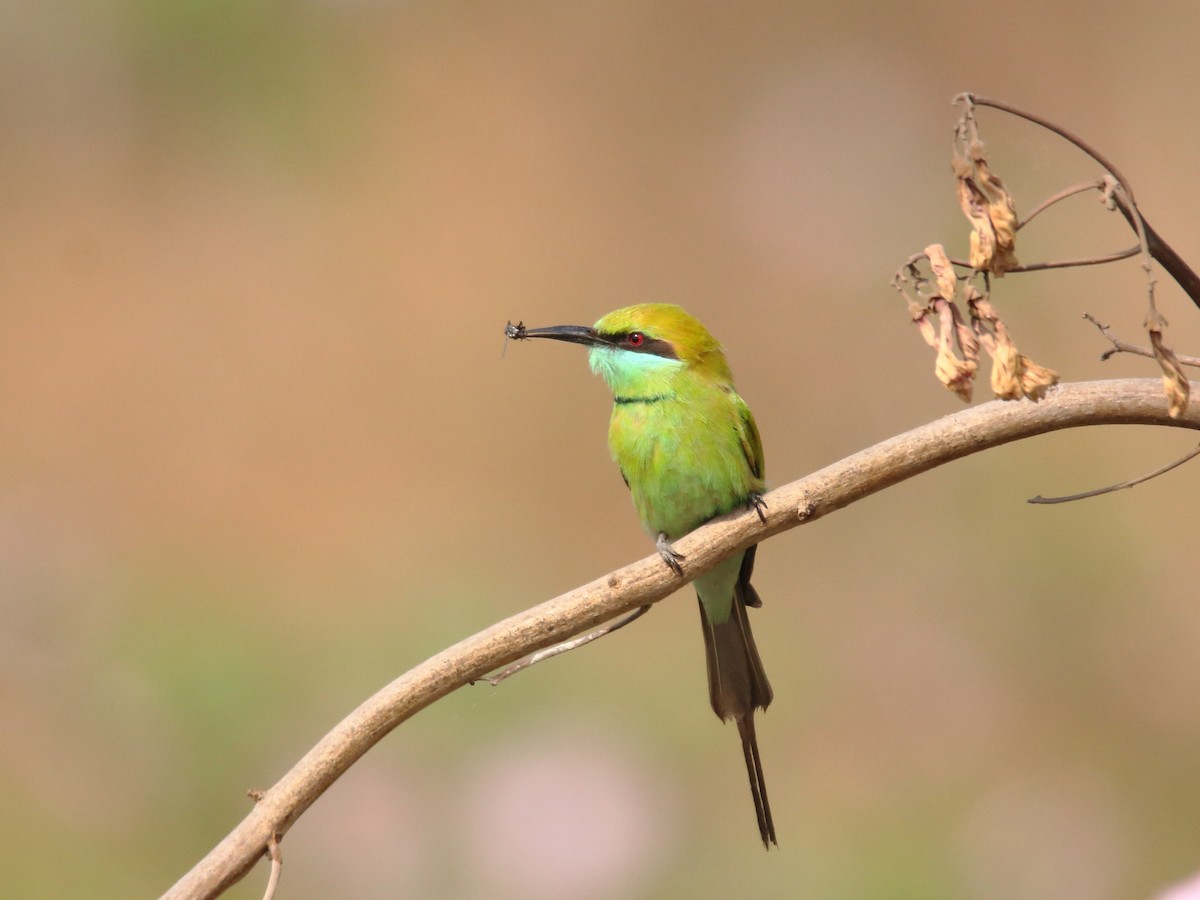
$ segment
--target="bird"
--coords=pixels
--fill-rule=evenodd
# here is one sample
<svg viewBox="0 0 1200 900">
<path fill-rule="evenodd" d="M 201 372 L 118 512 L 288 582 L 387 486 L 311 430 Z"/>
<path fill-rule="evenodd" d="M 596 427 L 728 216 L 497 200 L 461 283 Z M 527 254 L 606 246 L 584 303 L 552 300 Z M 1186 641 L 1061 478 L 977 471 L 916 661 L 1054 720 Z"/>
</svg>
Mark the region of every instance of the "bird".
<svg viewBox="0 0 1200 900">
<path fill-rule="evenodd" d="M 721 345 L 698 320 L 676 304 L 645 303 L 621 308 L 602 316 L 593 326 L 564 325 L 534 328 L 508 323 L 505 336 L 519 340 L 541 338 L 586 345 L 590 368 L 604 380 L 614 397 L 607 441 L 644 528 L 649 532 L 664 563 L 681 576 L 683 557 L 671 543 L 713 518 L 741 509 L 754 509 L 764 522 L 764 456 L 760 437 L 752 412 L 737 392 Z M 778 846 L 755 730 L 754 712 L 766 709 L 774 697 L 751 630 L 746 608 L 762 606 L 751 581 L 757 545 L 753 545 L 694 579 L 705 646 L 710 705 L 720 719 L 737 723 L 763 847 Z"/>
</svg>

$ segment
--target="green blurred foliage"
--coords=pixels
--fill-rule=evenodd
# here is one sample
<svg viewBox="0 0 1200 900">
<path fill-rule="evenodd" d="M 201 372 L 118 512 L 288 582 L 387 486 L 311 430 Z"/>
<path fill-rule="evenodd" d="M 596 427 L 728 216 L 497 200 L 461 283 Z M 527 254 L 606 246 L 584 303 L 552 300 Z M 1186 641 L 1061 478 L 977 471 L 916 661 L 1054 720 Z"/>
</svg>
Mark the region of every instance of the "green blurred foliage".
<svg viewBox="0 0 1200 900">
<path fill-rule="evenodd" d="M 1151 222 L 1190 260 L 1200 262 L 1192 100 L 1200 63 L 1190 46 L 1200 12 L 1182 0 L 1149 4 L 1135 17 L 1116 4 L 785 4 L 381 2 L 17 3 L 0 24 L 0 127 L 4 133 L 0 257 L 0 864 L 6 896 L 134 897 L 164 891 L 246 813 L 246 789 L 271 785 L 345 712 L 406 668 L 493 621 L 650 552 L 603 444 L 609 398 L 572 348 L 513 344 L 501 356 L 503 322 L 589 323 L 618 304 L 678 300 L 720 336 L 763 433 L 775 484 L 956 408 L 888 283 L 895 266 L 930 242 L 967 246 L 949 172 L 950 96 L 975 89 L 1041 112 L 1087 137 L 1123 168 Z M 1029 508 L 1024 497 L 1086 489 L 1153 469 L 1187 445 L 1181 434 L 1110 429 L 1040 438 L 938 470 L 763 546 L 756 580 L 767 604 L 754 618 L 778 698 L 758 729 L 782 848 L 761 853 L 734 733 L 707 710 L 697 616 L 687 590 L 627 631 L 493 688 L 473 687 L 438 703 L 388 738 L 307 813 L 286 838 L 282 897 L 1144 897 L 1198 868 L 1200 709 L 1193 658 L 1200 633 L 1188 523 L 1198 475 L 1188 467 L 1134 490 L 1067 507 Z M 1098 364 L 1104 344 L 1079 318 L 1088 310 L 1137 341 L 1145 292 L 1136 262 L 1002 280 L 994 297 L 1024 352 L 1073 379 L 1154 374 L 1132 358 Z M 1025 124 L 981 113 L 992 161 L 1024 207 L 1096 170 L 1059 141 Z M 1023 260 L 1109 251 L 1131 242 L 1126 227 L 1085 198 L 1041 217 L 1017 249 Z M 1200 315 L 1163 280 L 1159 287 L 1176 348 L 1197 353 Z M 260 896 L 261 867 L 229 896 Z"/>
</svg>

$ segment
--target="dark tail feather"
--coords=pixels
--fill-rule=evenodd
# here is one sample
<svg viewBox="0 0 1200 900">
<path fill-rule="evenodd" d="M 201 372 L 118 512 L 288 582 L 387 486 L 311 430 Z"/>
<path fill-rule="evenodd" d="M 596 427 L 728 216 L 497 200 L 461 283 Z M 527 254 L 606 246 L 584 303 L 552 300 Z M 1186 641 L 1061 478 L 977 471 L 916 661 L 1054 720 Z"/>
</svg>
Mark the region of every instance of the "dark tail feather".
<svg viewBox="0 0 1200 900">
<path fill-rule="evenodd" d="M 756 737 L 753 718 L 756 709 L 766 709 L 774 696 L 764 671 L 750 628 L 746 610 L 746 584 L 739 583 L 733 600 L 731 614 L 725 622 L 715 625 L 710 623 L 701 603 L 701 618 L 704 632 L 711 704 L 717 715 L 724 720 L 736 720 L 740 734 L 761 837 L 766 848 L 772 843 L 777 844 Z"/>
<path fill-rule="evenodd" d="M 765 848 L 769 850 L 770 844 L 778 845 L 765 784 L 764 776 L 755 733 L 753 713 L 737 720 L 740 735 L 761 838 Z"/>
</svg>

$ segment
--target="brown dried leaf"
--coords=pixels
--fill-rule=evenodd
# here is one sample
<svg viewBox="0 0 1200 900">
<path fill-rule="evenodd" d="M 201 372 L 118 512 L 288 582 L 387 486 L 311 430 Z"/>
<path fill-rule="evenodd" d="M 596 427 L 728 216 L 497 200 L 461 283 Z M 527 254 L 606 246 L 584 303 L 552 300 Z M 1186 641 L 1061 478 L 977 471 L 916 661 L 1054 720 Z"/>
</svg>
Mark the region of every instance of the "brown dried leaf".
<svg viewBox="0 0 1200 900">
<path fill-rule="evenodd" d="M 967 285 L 964 292 L 971 318 L 972 329 L 979 341 L 987 352 L 994 356 L 996 350 L 995 329 L 995 323 L 999 321 L 997 314 L 987 298 L 973 285 Z"/>
<path fill-rule="evenodd" d="M 973 380 L 977 364 L 956 358 L 949 346 L 939 346 L 935 367 L 935 375 L 944 386 L 955 393 L 965 402 L 970 402 L 973 391 Z"/>
<path fill-rule="evenodd" d="M 998 399 L 1008 400 L 1017 399 L 1025 395 L 1021 382 L 1021 366 L 1022 356 L 1005 330 L 995 335 L 994 348 L 991 352 L 992 357 L 991 388 Z"/>
<path fill-rule="evenodd" d="M 1148 331 L 1156 359 L 1161 367 L 1164 391 L 1169 403 L 1169 414 L 1173 419 L 1182 415 L 1188 405 L 1190 393 L 1190 384 L 1174 351 L 1165 345 L 1160 328 L 1152 328 Z"/>
<path fill-rule="evenodd" d="M 998 277 L 1018 265 L 1015 253 L 1015 235 L 1018 222 L 1013 199 L 1000 178 L 989 168 L 983 142 L 974 139 L 967 149 L 968 157 L 957 151 L 951 162 L 957 181 L 957 192 L 960 206 L 972 227 L 970 242 L 970 264 L 978 270 L 990 272 Z"/>
<path fill-rule="evenodd" d="M 1049 388 L 1058 383 L 1060 377 L 1058 373 L 1048 368 L 1038 365 L 1026 357 L 1020 356 L 1020 377 L 1022 391 L 1025 397 L 1034 400 L 1041 400 Z"/>
<path fill-rule="evenodd" d="M 930 309 L 919 307 L 914 304 L 910 309 L 910 314 L 921 335 L 928 345 L 936 349 L 939 345 L 937 334 L 933 324 L 930 320 Z"/>
<path fill-rule="evenodd" d="M 965 402 L 969 402 L 972 396 L 974 375 L 977 369 L 977 363 L 972 360 L 959 358 L 955 353 L 956 337 L 961 320 L 954 305 L 942 298 L 933 298 L 932 307 L 939 317 L 938 351 L 935 363 L 935 375 L 946 388 L 954 392 Z"/>
<path fill-rule="evenodd" d="M 985 299 L 985 295 L 972 282 L 968 282 L 964 285 L 963 292 L 963 297 L 969 305 L 976 304 Z"/>
<path fill-rule="evenodd" d="M 992 225 L 996 243 L 996 249 L 990 271 L 998 277 L 1018 265 L 1015 253 L 1015 236 L 1018 223 L 1014 200 L 1001 179 L 991 169 L 987 160 L 983 142 L 977 140 L 971 143 L 970 153 L 978 186 L 987 199 L 987 213 Z"/>
<path fill-rule="evenodd" d="M 977 364 L 979 356 L 979 343 L 972 331 L 971 326 L 964 322 L 956 307 L 954 311 L 956 340 L 965 361 Z"/>
<path fill-rule="evenodd" d="M 939 295 L 948 302 L 953 302 L 956 292 L 958 277 L 943 246 L 939 244 L 932 244 L 925 248 L 924 253 L 929 262 L 930 268 L 937 282 Z"/>
<path fill-rule="evenodd" d="M 893 281 L 893 285 L 905 300 L 911 321 L 916 325 L 921 335 L 929 346 L 936 348 L 938 344 L 936 332 L 930 318 L 931 310 L 917 300 L 905 285 L 907 279 L 898 278 Z"/>
<path fill-rule="evenodd" d="M 1052 370 L 1037 364 L 1019 352 L 1007 328 L 999 317 L 998 313 L 987 298 L 976 292 L 967 296 L 972 315 L 972 324 L 984 347 L 992 357 L 991 388 L 998 399 L 1011 400 L 1025 397 L 1036 400 L 1041 399 L 1048 388 L 1059 382 L 1059 375 Z"/>
<path fill-rule="evenodd" d="M 969 176 L 958 179 L 958 197 L 961 208 L 971 225 L 969 263 L 977 270 L 988 270 L 996 249 L 995 233 L 987 212 L 987 201 Z"/>
</svg>

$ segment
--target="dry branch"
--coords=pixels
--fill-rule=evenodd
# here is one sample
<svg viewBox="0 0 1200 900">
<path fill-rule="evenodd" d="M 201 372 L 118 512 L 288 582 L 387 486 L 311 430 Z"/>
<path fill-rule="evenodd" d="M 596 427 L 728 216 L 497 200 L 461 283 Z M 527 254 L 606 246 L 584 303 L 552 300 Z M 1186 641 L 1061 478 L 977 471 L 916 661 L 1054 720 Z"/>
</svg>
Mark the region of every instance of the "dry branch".
<svg viewBox="0 0 1200 900">
<path fill-rule="evenodd" d="M 505 620 L 454 645 L 405 673 L 349 714 L 271 788 L 261 793 L 248 816 L 163 897 L 174 899 L 215 897 L 243 877 L 318 797 L 365 752 L 400 723 L 446 695 L 527 654 L 555 644 L 638 607 L 656 602 L 679 589 L 684 581 L 670 572 L 657 553 Z M 985 449 L 1047 432 L 1087 425 L 1118 424 L 1166 425 L 1200 430 L 1200 402 L 1193 401 L 1177 419 L 1169 416 L 1159 380 L 1141 379 L 1070 384 L 1051 389 L 1042 401 L 990 402 L 943 418 L 883 442 L 767 494 L 763 521 L 753 510 L 707 524 L 674 544 L 686 557 L 683 580 L 691 580 L 736 551 L 834 511 L 930 469 Z"/>
</svg>

